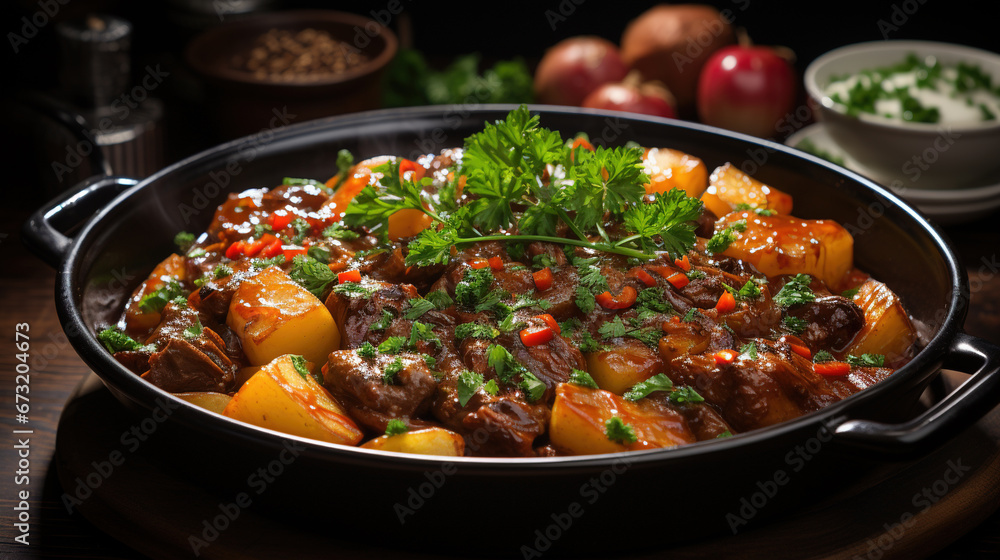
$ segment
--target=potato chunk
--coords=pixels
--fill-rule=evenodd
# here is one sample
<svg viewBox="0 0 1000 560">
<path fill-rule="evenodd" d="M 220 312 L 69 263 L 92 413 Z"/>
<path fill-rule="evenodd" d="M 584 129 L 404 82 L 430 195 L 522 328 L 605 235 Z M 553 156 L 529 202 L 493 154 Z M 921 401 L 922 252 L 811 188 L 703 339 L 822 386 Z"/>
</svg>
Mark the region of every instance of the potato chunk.
<svg viewBox="0 0 1000 560">
<path fill-rule="evenodd" d="M 175 396 L 190 403 L 215 413 L 222 414 L 225 408 L 231 400 L 231 396 L 223 393 L 213 392 L 186 392 L 184 393 L 174 393 Z"/>
<path fill-rule="evenodd" d="M 683 417 L 677 412 L 646 401 L 634 403 L 605 390 L 591 389 L 568 383 L 557 385 L 549 429 L 550 441 L 559 450 L 573 454 L 597 454 L 675 446 L 694 442 L 695 438 Z M 615 416 L 634 429 L 637 441 L 630 443 L 622 443 L 610 440 L 606 432 L 606 422 Z"/>
<path fill-rule="evenodd" d="M 621 345 L 617 345 L 608 350 L 588 353 L 585 357 L 587 362 L 588 371 L 600 388 L 620 395 L 626 392 L 637 383 L 645 380 L 654 375 L 663 371 L 663 362 L 657 352 L 638 341 L 624 340 Z"/>
<path fill-rule="evenodd" d="M 705 191 L 708 185 L 707 180 L 707 168 L 701 159 L 681 151 L 665 148 L 651 148 L 646 150 L 643 160 L 644 169 L 651 181 L 645 185 L 647 194 L 666 192 L 675 188 L 683 190 L 691 197 L 698 197 Z"/>
<path fill-rule="evenodd" d="M 227 322 L 240 339 L 244 350 L 252 365 L 265 365 L 283 354 L 299 354 L 314 363 L 325 363 L 330 352 L 339 348 L 340 333 L 330 313 L 320 300 L 296 283 L 281 268 L 271 267 L 240 283 L 231 301 Z"/>
<path fill-rule="evenodd" d="M 297 369 L 291 356 L 286 355 L 277 358 L 263 367 L 247 381 L 233 397 L 223 411 L 224 416 L 284 433 L 338 444 L 355 445 L 362 439 L 363 434 L 356 424 L 348 417 L 343 409 L 319 383 L 310 375 Z M 305 364 L 306 368 L 311 369 L 311 364 Z"/>
<path fill-rule="evenodd" d="M 705 206 L 717 216 L 721 217 L 737 209 L 738 204 L 747 204 L 754 208 L 764 208 L 772 210 L 779 214 L 787 215 L 791 213 L 793 205 L 793 200 L 791 196 L 759 181 L 745 174 L 730 163 L 726 163 L 715 170 L 709 178 L 709 186 L 701 197 Z"/>
<path fill-rule="evenodd" d="M 865 325 L 855 337 L 848 349 L 849 354 L 859 355 L 868 353 L 885 355 L 888 364 L 906 355 L 907 351 L 916 339 L 916 332 L 898 296 L 882 283 L 869 278 L 859 289 L 853 300 L 863 310 L 865 317 Z"/>
<path fill-rule="evenodd" d="M 126 305 L 125 314 L 125 321 L 128 329 L 135 332 L 150 331 L 160 323 L 161 317 L 161 312 L 142 309 L 140 303 L 144 297 L 163 287 L 168 281 L 175 279 L 179 282 L 184 282 L 187 276 L 185 258 L 177 254 L 172 254 L 157 265 L 147 278 L 136 290 Z"/>
<path fill-rule="evenodd" d="M 386 435 L 381 436 L 364 443 L 361 447 L 385 451 L 442 456 L 464 456 L 465 442 L 461 435 L 443 428 L 433 427 L 390 436 Z"/>
<path fill-rule="evenodd" d="M 767 276 L 804 273 L 821 279 L 834 291 L 838 291 L 853 267 L 853 238 L 840 224 L 829 220 L 806 220 L 784 215 L 761 216 L 751 211 L 731 212 L 716 223 L 716 233 L 739 221 L 746 221 L 746 231 L 735 232 L 736 240 L 721 254 L 746 260 Z"/>
</svg>

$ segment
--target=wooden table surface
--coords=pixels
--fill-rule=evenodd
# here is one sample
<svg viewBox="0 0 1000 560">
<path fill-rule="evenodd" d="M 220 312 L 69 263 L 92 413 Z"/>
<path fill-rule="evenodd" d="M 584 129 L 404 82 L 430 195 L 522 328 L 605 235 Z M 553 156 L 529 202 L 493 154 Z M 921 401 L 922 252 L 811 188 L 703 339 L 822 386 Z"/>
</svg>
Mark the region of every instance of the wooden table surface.
<svg viewBox="0 0 1000 560">
<path fill-rule="evenodd" d="M 98 531 L 78 515 L 70 515 L 61 501 L 62 489 L 49 467 L 54 451 L 56 428 L 63 405 L 72 391 L 88 372 L 69 344 L 60 326 L 54 304 L 54 272 L 26 251 L 19 237 L 19 229 L 29 210 L 42 202 L 31 197 L 7 202 L 0 211 L 0 329 L 8 343 L 0 353 L 0 419 L 6 434 L 0 455 L 0 519 L 0 557 L 23 558 L 138 558 L 137 554 Z M 971 224 L 945 228 L 966 265 L 972 286 L 970 313 L 965 327 L 968 333 L 1000 344 L 1000 212 Z M 976 557 L 1000 557 L 1000 515 L 1000 511 L 941 551 L 927 551 L 937 560 Z M 14 347 L 15 325 L 20 323 L 30 324 L 30 409 L 26 425 L 15 421 L 15 368 L 18 363 Z M 19 544 L 13 539 L 20 534 L 14 526 L 20 500 L 17 493 L 27 491 L 28 545 Z M 12 432 L 19 429 L 31 429 L 26 479 L 18 480 L 19 460 L 16 437 L 26 437 Z"/>
</svg>

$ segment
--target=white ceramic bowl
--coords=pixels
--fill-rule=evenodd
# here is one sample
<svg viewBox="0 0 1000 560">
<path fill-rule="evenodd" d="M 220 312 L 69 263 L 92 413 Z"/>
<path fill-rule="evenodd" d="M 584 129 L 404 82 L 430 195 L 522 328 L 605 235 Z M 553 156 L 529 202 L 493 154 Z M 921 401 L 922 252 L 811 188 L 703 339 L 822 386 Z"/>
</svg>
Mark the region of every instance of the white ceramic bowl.
<svg viewBox="0 0 1000 560">
<path fill-rule="evenodd" d="M 850 45 L 830 51 L 816 59 L 807 67 L 804 78 L 807 91 L 830 135 L 851 157 L 871 171 L 872 178 L 886 184 L 902 178 L 915 189 L 956 189 L 985 184 L 1000 174 L 1000 115 L 996 120 L 961 125 L 900 122 L 874 115 L 849 116 L 842 105 L 834 102 L 824 91 L 833 78 L 901 63 L 911 52 L 921 58 L 934 55 L 944 66 L 963 62 L 977 65 L 992 78 L 994 86 L 1000 84 L 1000 54 L 954 44 L 920 41 L 877 41 Z"/>
</svg>

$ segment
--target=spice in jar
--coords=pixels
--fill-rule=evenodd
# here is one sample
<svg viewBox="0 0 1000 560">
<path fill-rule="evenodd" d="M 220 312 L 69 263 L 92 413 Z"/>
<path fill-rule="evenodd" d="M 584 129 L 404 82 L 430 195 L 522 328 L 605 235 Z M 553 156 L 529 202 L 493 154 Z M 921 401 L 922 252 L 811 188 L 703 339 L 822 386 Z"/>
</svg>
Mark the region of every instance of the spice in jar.
<svg viewBox="0 0 1000 560">
<path fill-rule="evenodd" d="M 268 79 L 278 81 L 320 80 L 342 73 L 367 61 L 366 57 L 350 44 L 335 39 L 326 31 L 309 28 L 298 31 L 279 29 L 271 29 L 257 38 L 248 54 L 234 56 L 233 65 L 235 69 L 251 72 L 257 79 Z"/>
</svg>

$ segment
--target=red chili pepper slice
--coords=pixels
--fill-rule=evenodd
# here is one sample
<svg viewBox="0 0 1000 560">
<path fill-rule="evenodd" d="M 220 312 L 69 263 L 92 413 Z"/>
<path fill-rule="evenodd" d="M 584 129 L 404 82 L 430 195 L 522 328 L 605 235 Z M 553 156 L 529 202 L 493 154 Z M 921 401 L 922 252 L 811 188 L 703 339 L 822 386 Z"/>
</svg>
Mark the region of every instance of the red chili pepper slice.
<svg viewBox="0 0 1000 560">
<path fill-rule="evenodd" d="M 348 282 L 360 282 L 362 278 L 360 271 L 356 269 L 350 270 L 338 273 L 338 282 L 342 284 Z"/>
<path fill-rule="evenodd" d="M 736 308 L 736 301 L 734 296 L 726 289 L 720 296 L 715 308 L 719 313 L 728 313 L 732 311 Z"/>
<path fill-rule="evenodd" d="M 641 281 L 648 287 L 654 287 L 656 283 L 655 279 L 647 272 L 641 268 L 634 268 L 625 276 L 638 278 Z"/>
<path fill-rule="evenodd" d="M 485 268 L 489 266 L 489 262 L 485 259 L 479 258 L 475 258 L 470 261 L 470 266 L 474 269 L 480 269 Z"/>
<path fill-rule="evenodd" d="M 731 363 L 736 359 L 737 353 L 733 350 L 727 349 L 718 351 L 713 354 L 713 359 L 717 365 L 723 365 Z"/>
<path fill-rule="evenodd" d="M 277 256 L 282 253 L 282 241 L 279 239 L 275 239 L 274 241 L 264 247 L 264 248 L 261 252 L 261 256 L 265 258 L 272 258 Z"/>
<path fill-rule="evenodd" d="M 681 258 L 675 259 L 674 263 L 685 272 L 690 272 L 692 267 L 689 260 L 687 255 L 685 255 Z"/>
<path fill-rule="evenodd" d="M 286 262 L 291 262 L 295 256 L 301 255 L 305 255 L 307 252 L 307 248 L 301 247 L 290 246 L 282 249 L 282 253 L 285 257 Z"/>
<path fill-rule="evenodd" d="M 521 330 L 519 334 L 521 340 L 524 345 L 530 347 L 544 344 L 550 341 L 554 338 L 554 334 L 553 329 L 547 326 L 545 327 L 531 327 Z"/>
<path fill-rule="evenodd" d="M 830 376 L 841 376 L 846 375 L 850 372 L 851 367 L 848 363 L 835 361 L 828 362 L 817 363 L 813 365 L 814 372 L 821 375 Z"/>
<path fill-rule="evenodd" d="M 561 334 L 561 329 L 558 323 L 551 314 L 542 314 L 534 317 L 543 321 L 557 334 Z"/>
<path fill-rule="evenodd" d="M 289 226 L 293 219 L 292 213 L 287 213 L 281 214 L 277 214 L 273 213 L 268 216 L 266 223 L 272 227 L 272 231 L 278 232 L 283 230 Z"/>
<path fill-rule="evenodd" d="M 488 263 L 491 269 L 495 271 L 499 271 L 503 270 L 504 266 L 502 259 L 498 256 L 493 256 L 488 259 Z"/>
<path fill-rule="evenodd" d="M 666 278 L 667 281 L 677 289 L 682 289 L 690 283 L 690 279 L 683 273 L 677 272 Z"/>
<path fill-rule="evenodd" d="M 238 240 L 230 245 L 225 252 L 225 256 L 231 260 L 235 260 L 240 257 L 243 253 L 245 248 L 245 242 L 242 240 Z"/>
<path fill-rule="evenodd" d="M 552 271 L 548 266 L 532 274 L 537 291 L 543 291 L 547 290 L 552 286 L 554 278 Z"/>
<path fill-rule="evenodd" d="M 620 294 L 615 296 L 608 291 L 598 294 L 595 298 L 597 302 L 606 309 L 624 309 L 629 307 L 634 304 L 637 298 L 637 290 L 631 286 L 624 286 Z"/>
</svg>

